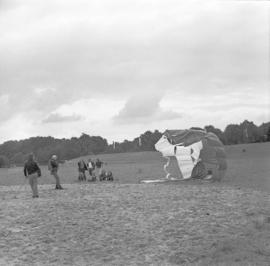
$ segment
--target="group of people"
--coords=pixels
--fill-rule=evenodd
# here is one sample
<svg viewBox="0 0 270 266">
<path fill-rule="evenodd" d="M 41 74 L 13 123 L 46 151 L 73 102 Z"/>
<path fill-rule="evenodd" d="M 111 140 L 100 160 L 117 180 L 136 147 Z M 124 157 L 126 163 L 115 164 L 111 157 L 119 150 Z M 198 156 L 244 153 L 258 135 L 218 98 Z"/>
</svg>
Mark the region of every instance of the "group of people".
<svg viewBox="0 0 270 266">
<path fill-rule="evenodd" d="M 28 178 L 29 183 L 32 190 L 33 196 L 31 197 L 35 198 L 39 198 L 37 183 L 38 177 L 41 177 L 41 170 L 37 162 L 33 153 L 32 153 L 30 154 L 29 154 L 28 158 L 24 165 L 24 176 Z M 56 182 L 56 186 L 55 189 L 60 190 L 64 189 L 63 188 L 60 183 L 60 178 L 58 174 L 59 163 L 56 155 L 53 155 L 49 161 L 48 164 L 48 169 L 50 172 L 50 174 L 54 176 Z"/>
<path fill-rule="evenodd" d="M 113 176 L 111 171 L 105 171 L 103 168 L 103 163 L 98 157 L 95 162 L 89 159 L 87 165 L 82 159 L 78 163 L 79 177 L 79 181 L 86 181 L 86 177 L 85 172 L 88 171 L 91 178 L 87 181 L 96 181 L 98 175 L 99 181 L 113 181 Z M 39 198 L 38 189 L 38 178 L 41 177 L 41 170 L 37 162 L 33 153 L 30 153 L 28 158 L 24 165 L 24 176 L 27 177 L 33 194 L 32 198 Z M 50 159 L 48 163 L 48 169 L 51 175 L 54 176 L 56 184 L 55 189 L 58 190 L 62 190 L 63 188 L 60 183 L 60 178 L 58 174 L 59 164 L 57 156 L 53 155 Z"/>
<path fill-rule="evenodd" d="M 82 158 L 78 163 L 78 170 L 79 174 L 78 179 L 80 181 L 86 181 L 86 171 L 90 172 L 89 173 L 89 177 L 91 177 L 87 180 L 90 182 L 93 182 L 97 180 L 97 175 L 100 181 L 113 181 L 113 176 L 111 171 L 105 171 L 103 168 L 104 162 L 102 162 L 98 157 L 95 162 L 90 158 L 86 164 L 84 160 Z"/>
</svg>

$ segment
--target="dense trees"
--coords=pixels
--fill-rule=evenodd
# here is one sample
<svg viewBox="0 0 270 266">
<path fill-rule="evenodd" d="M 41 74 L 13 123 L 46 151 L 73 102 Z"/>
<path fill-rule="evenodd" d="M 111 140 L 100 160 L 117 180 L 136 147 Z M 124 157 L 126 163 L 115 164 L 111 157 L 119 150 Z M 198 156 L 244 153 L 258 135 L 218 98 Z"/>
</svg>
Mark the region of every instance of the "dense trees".
<svg viewBox="0 0 270 266">
<path fill-rule="evenodd" d="M 27 154 L 34 152 L 37 157 L 39 162 L 43 163 L 47 163 L 48 159 L 54 154 L 57 154 L 61 160 L 66 160 L 93 153 L 101 153 L 105 151 L 108 145 L 107 140 L 101 137 L 97 136 L 90 136 L 83 133 L 79 138 L 63 139 L 56 139 L 52 137 L 35 137 L 24 140 L 18 141 L 8 141 L 0 145 L 0 167 L 6 166 L 10 164 L 8 163 L 21 165 L 26 159 Z"/>
<path fill-rule="evenodd" d="M 106 150 L 106 152 L 111 153 L 127 152 L 144 151 L 153 151 L 155 143 L 158 141 L 162 134 L 157 130 L 153 131 L 155 132 L 147 131 L 141 135 L 142 136 L 136 138 L 132 141 L 125 140 L 121 143 L 117 142 L 108 146 Z"/>
<path fill-rule="evenodd" d="M 231 144 L 250 143 L 267 141 L 267 131 L 270 127 L 270 121 L 269 123 L 265 123 L 258 127 L 252 122 L 246 120 L 239 125 L 235 124 L 231 124 L 226 127 L 223 134 L 224 136 L 224 143 L 227 144 Z"/>
<path fill-rule="evenodd" d="M 10 165 L 9 160 L 6 156 L 2 155 L 0 155 L 0 168 L 4 167 L 8 167 Z"/>
<path fill-rule="evenodd" d="M 47 163 L 48 159 L 54 154 L 57 154 L 61 160 L 66 160 L 90 154 L 107 153 L 132 152 L 137 151 L 149 151 L 154 150 L 154 145 L 163 134 L 157 130 L 153 131 L 155 132 L 147 131 L 131 141 L 127 140 L 108 145 L 107 140 L 99 136 L 90 136 L 84 133 L 83 132 L 79 138 L 73 137 L 70 139 L 56 139 L 52 137 L 33 137 L 25 140 L 15 141 L 8 141 L 0 145 L 0 167 L 5 167 L 10 165 L 8 164 L 22 164 L 25 160 L 28 153 L 33 152 L 35 153 L 40 163 Z M 224 132 L 217 128 L 211 125 L 204 126 L 206 131 L 215 133 L 225 145 L 258 142 L 270 141 L 270 122 L 264 123 L 258 127 L 252 122 L 246 120 L 239 124 L 230 124 L 225 128 Z"/>
</svg>

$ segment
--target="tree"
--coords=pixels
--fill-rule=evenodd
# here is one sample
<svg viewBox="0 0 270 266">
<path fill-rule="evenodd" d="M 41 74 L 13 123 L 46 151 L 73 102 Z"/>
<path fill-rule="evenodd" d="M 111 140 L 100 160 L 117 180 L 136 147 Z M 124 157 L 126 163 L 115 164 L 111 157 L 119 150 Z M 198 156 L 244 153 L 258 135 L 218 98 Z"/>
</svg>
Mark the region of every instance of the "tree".
<svg viewBox="0 0 270 266">
<path fill-rule="evenodd" d="M 4 155 L 0 155 L 0 168 L 9 167 L 10 165 L 9 159 Z"/>
<path fill-rule="evenodd" d="M 270 126 L 267 132 L 267 141 L 270 141 Z"/>
<path fill-rule="evenodd" d="M 24 163 L 25 159 L 25 154 L 21 153 L 23 152 L 19 152 L 17 153 L 12 157 L 11 162 L 15 164 L 22 165 Z"/>
<path fill-rule="evenodd" d="M 204 128 L 207 132 L 211 132 L 217 135 L 217 136 L 222 142 L 224 144 L 226 143 L 226 139 L 223 132 L 219 129 L 214 127 L 215 126 L 209 125 L 207 126 L 204 127 Z"/>
<path fill-rule="evenodd" d="M 235 124 L 229 124 L 225 129 L 224 134 L 226 142 L 226 144 L 237 144 L 242 143 L 242 138 L 243 134 L 241 129 L 239 125 Z"/>
<path fill-rule="evenodd" d="M 252 122 L 248 122 L 250 121 L 246 120 L 239 125 L 242 132 L 242 133 L 241 143 L 248 143 L 261 141 L 260 140 L 259 128 Z"/>
</svg>

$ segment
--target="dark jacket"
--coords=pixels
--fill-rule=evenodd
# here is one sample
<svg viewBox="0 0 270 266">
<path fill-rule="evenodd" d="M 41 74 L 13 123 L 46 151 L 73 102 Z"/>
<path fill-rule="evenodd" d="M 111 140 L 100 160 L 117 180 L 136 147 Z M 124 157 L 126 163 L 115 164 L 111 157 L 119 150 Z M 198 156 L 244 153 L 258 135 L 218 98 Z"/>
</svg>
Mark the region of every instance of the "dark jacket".
<svg viewBox="0 0 270 266">
<path fill-rule="evenodd" d="M 35 161 L 27 161 L 24 166 L 24 175 L 26 176 L 30 175 L 34 173 L 38 173 L 39 176 L 41 176 L 41 171 L 38 165 Z"/>
<path fill-rule="evenodd" d="M 96 166 L 97 168 L 101 168 L 103 164 L 104 163 L 100 161 L 96 161 Z"/>
<path fill-rule="evenodd" d="M 83 171 L 87 170 L 87 166 L 85 162 L 82 160 L 78 162 L 78 167 L 79 171 Z"/>
<path fill-rule="evenodd" d="M 59 164 L 58 163 L 56 160 L 50 159 L 48 163 L 48 169 L 52 172 L 57 172 Z"/>
</svg>

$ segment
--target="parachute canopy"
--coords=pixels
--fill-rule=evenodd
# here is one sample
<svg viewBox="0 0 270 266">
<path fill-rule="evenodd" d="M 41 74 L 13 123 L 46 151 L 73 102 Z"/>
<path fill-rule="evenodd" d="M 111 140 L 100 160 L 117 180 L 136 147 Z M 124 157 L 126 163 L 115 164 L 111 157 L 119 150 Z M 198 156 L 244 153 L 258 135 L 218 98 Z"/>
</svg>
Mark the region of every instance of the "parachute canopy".
<svg viewBox="0 0 270 266">
<path fill-rule="evenodd" d="M 183 179 L 196 178 L 204 179 L 202 178 L 212 178 L 219 181 L 225 174 L 227 167 L 226 155 L 224 146 L 217 136 L 213 133 L 205 131 L 201 129 L 187 129 L 185 130 L 166 130 L 155 146 L 156 150 L 162 153 L 164 157 L 168 157 L 169 158 L 173 156 L 177 159 L 178 165 Z"/>
</svg>

